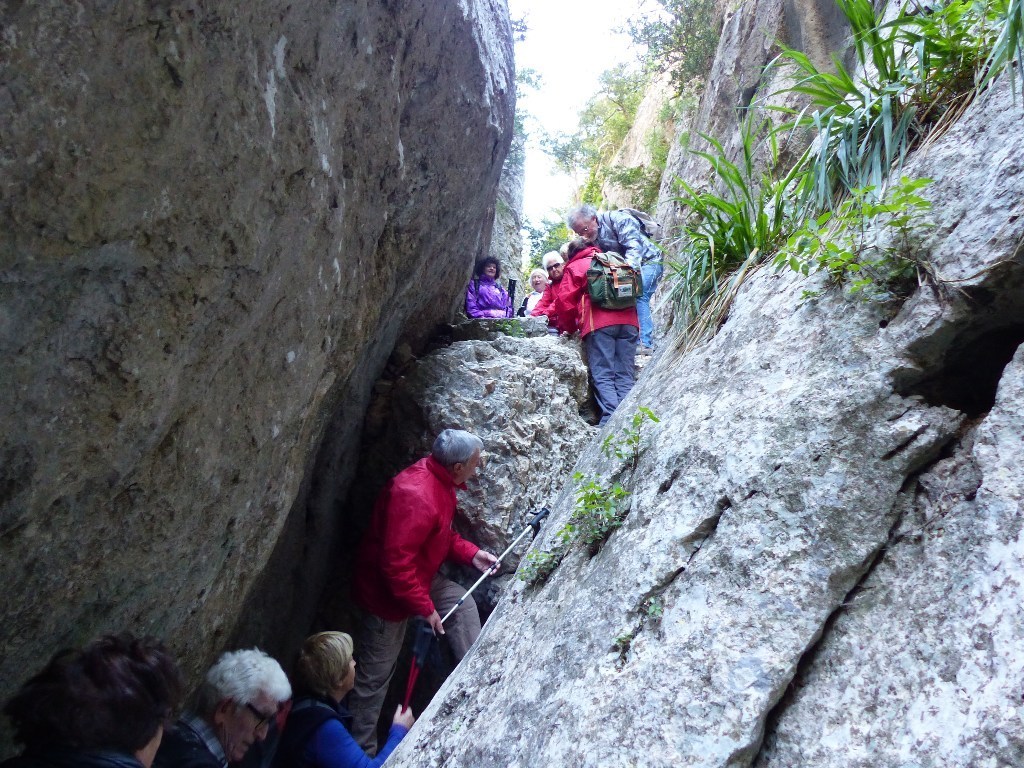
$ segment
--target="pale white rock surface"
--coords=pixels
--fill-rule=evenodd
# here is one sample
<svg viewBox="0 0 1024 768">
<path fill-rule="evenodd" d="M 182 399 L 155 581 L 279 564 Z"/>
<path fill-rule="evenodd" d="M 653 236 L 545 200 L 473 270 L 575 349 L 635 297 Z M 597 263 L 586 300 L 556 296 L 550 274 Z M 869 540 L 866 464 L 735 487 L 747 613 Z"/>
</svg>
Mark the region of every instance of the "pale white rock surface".
<svg viewBox="0 0 1024 768">
<path fill-rule="evenodd" d="M 1004 86 L 975 104 L 961 123 L 907 170 L 937 179 L 929 191 L 938 225 L 919 253 L 944 275 L 962 278 L 957 291 L 918 290 L 902 306 L 859 303 L 831 290 L 815 301 L 800 300 L 805 288 L 825 288 L 823 280 L 761 270 L 745 284 L 718 335 L 686 356 L 669 347 L 660 353 L 606 429 L 621 430 L 639 405 L 651 407 L 662 420 L 647 432 L 635 471 L 601 456 L 596 442 L 582 455 L 576 469 L 601 476 L 618 476 L 631 491 L 629 515 L 594 557 L 577 545 L 542 585 L 515 584 L 495 610 L 476 647 L 448 681 L 391 759 L 398 766 L 747 766 L 759 759 L 767 765 L 1012 765 L 1019 752 L 1020 670 L 1020 476 L 1020 361 L 1002 370 L 1024 335 L 1024 209 L 1024 115 Z M 573 510 L 567 488 L 538 547 L 549 549 Z M 914 533 L 929 515 L 941 529 L 948 506 L 949 530 Z M 921 628 L 902 648 L 896 626 Z M 940 595 L 961 604 L 948 610 L 936 604 Z M 971 502 L 972 477 L 980 473 L 980 486 Z M 879 709 L 893 719 L 871 725 Z M 799 671 L 803 688 L 789 694 Z"/>
</svg>

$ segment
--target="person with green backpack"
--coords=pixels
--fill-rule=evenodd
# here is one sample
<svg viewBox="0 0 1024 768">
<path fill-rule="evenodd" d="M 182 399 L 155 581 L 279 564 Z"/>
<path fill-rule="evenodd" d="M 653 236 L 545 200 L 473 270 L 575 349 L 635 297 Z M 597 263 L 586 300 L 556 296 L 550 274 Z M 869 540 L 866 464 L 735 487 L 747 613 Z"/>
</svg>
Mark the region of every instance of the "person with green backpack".
<svg viewBox="0 0 1024 768">
<path fill-rule="evenodd" d="M 569 259 L 564 268 L 560 287 L 555 299 L 554 314 L 559 328 L 565 332 L 580 331 L 587 353 L 587 360 L 600 413 L 599 425 L 604 425 L 633 386 L 635 379 L 635 359 L 639 328 L 636 305 L 636 295 L 640 290 L 639 275 L 615 254 L 602 254 L 597 247 L 578 239 L 569 244 Z"/>
<path fill-rule="evenodd" d="M 622 209 L 599 213 L 592 205 L 584 204 L 567 213 L 566 223 L 574 232 L 588 243 L 596 246 L 603 252 L 620 254 L 642 277 L 644 291 L 637 297 L 636 308 L 639 320 L 641 353 L 650 353 L 653 349 L 653 335 L 654 329 L 650 306 L 650 300 L 664 271 L 662 250 L 651 240 L 656 234 L 649 229 L 660 226 L 647 215 L 632 209 Z"/>
</svg>

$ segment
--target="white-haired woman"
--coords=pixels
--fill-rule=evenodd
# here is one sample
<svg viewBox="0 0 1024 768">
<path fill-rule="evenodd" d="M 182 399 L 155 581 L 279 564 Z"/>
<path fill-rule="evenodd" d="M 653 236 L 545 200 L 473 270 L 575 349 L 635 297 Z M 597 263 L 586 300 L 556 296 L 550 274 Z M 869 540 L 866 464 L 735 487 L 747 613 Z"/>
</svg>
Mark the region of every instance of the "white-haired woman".
<svg viewBox="0 0 1024 768">
<path fill-rule="evenodd" d="M 529 281 L 530 285 L 533 291 L 525 297 L 517 313 L 521 317 L 528 316 L 536 306 L 542 297 L 547 287 L 548 283 L 546 270 L 538 268 L 530 272 Z"/>
<path fill-rule="evenodd" d="M 403 713 L 400 705 L 396 710 L 387 740 L 374 758 L 368 756 L 350 734 L 351 716 L 341 702 L 354 685 L 356 664 L 353 658 L 353 643 L 350 635 L 340 632 L 320 632 L 307 638 L 302 647 L 296 669 L 299 695 L 292 707 L 274 759 L 274 768 L 376 768 L 383 764 L 415 722 L 410 708 Z"/>
</svg>

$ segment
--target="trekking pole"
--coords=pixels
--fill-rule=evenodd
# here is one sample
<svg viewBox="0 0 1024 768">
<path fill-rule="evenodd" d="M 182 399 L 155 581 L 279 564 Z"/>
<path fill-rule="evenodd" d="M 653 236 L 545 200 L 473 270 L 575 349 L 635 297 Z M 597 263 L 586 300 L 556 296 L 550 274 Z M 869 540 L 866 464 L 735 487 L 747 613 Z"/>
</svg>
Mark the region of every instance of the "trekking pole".
<svg viewBox="0 0 1024 768">
<path fill-rule="evenodd" d="M 416 627 L 412 651 L 413 655 L 413 662 L 410 669 L 402 706 L 402 712 L 408 711 L 410 704 L 413 690 L 419 674 L 425 664 L 430 652 L 435 637 L 432 627 L 426 622 L 421 620 Z"/>
<path fill-rule="evenodd" d="M 485 579 L 495 573 L 503 560 L 531 529 L 535 538 L 539 531 L 541 522 L 548 516 L 549 511 L 546 507 L 537 512 L 511 544 L 497 557 L 495 561 L 465 593 L 458 601 L 445 615 L 441 620 L 442 625 L 464 602 Z"/>
</svg>

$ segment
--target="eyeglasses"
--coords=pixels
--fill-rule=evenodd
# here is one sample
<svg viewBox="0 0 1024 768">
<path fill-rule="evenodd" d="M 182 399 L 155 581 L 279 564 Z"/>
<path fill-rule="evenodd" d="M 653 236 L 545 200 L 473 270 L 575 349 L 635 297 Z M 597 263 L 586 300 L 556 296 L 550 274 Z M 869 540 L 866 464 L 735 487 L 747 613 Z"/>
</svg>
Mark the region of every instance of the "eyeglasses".
<svg viewBox="0 0 1024 768">
<path fill-rule="evenodd" d="M 267 715 L 263 713 L 252 704 L 250 703 L 246 703 L 246 708 L 255 716 L 257 723 L 254 730 L 258 730 L 264 726 L 268 726 L 271 720 L 275 718 L 277 713 Z"/>
<path fill-rule="evenodd" d="M 556 268 L 562 267 L 564 265 L 561 263 L 556 263 L 547 267 L 546 270 L 549 272 Z"/>
</svg>

